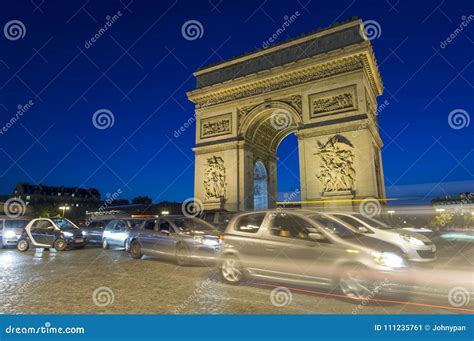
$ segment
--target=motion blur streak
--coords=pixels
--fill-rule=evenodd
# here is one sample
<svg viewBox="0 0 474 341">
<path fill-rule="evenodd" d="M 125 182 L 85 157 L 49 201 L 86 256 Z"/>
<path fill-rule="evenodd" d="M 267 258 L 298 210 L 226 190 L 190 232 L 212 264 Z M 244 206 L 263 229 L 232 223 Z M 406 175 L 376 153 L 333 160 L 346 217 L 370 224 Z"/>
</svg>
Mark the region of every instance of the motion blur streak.
<svg viewBox="0 0 474 341">
<path fill-rule="evenodd" d="M 474 313 L 474 309 L 460 308 L 453 307 L 449 306 L 437 305 L 421 303 L 414 302 L 400 301 L 396 300 L 382 299 L 371 298 L 370 301 L 376 302 L 387 303 L 401 304 L 415 306 L 429 307 L 446 309 L 456 311 L 463 311 L 469 313 Z M 287 287 L 289 290 L 303 293 L 323 296 L 336 297 L 343 298 L 347 299 L 347 297 L 343 295 L 323 292 L 305 289 L 291 287 Z M 275 285 L 260 283 L 254 283 L 258 286 L 274 288 L 278 288 L 280 286 Z"/>
</svg>

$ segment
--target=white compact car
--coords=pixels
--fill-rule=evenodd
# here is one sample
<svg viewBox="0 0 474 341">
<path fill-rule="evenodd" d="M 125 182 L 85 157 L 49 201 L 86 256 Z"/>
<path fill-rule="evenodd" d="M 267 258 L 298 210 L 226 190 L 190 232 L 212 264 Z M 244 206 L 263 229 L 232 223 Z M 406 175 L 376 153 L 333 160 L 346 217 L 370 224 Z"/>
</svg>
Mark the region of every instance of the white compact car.
<svg viewBox="0 0 474 341">
<path fill-rule="evenodd" d="M 366 217 L 361 214 L 343 212 L 345 213 L 330 213 L 330 215 L 351 226 L 360 233 L 369 234 L 373 237 L 390 243 L 396 245 L 402 250 L 409 261 L 416 262 L 430 262 L 436 260 L 436 245 L 428 238 L 421 234 L 403 229 L 394 228 L 375 219 Z"/>
</svg>

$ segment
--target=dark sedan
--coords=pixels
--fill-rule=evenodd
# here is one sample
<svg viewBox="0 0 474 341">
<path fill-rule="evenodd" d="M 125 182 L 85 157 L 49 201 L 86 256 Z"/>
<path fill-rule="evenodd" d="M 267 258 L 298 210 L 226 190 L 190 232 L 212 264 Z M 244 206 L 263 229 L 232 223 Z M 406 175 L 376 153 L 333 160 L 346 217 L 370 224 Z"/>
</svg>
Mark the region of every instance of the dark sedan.
<svg viewBox="0 0 474 341">
<path fill-rule="evenodd" d="M 130 253 L 133 258 L 138 259 L 144 255 L 173 257 L 179 265 L 186 265 L 190 263 L 194 260 L 198 260 L 203 262 L 215 260 L 222 247 L 222 241 L 220 237 L 220 232 L 212 225 L 198 218 L 187 217 L 183 216 L 167 216 L 159 219 L 149 220 L 137 231 L 130 236 Z"/>
<path fill-rule="evenodd" d="M 88 239 L 88 242 L 92 244 L 98 244 L 102 245 L 103 241 L 103 235 L 106 225 L 112 220 L 110 219 L 96 219 L 98 220 L 86 221 L 86 222 L 82 228 L 84 231 Z"/>
</svg>

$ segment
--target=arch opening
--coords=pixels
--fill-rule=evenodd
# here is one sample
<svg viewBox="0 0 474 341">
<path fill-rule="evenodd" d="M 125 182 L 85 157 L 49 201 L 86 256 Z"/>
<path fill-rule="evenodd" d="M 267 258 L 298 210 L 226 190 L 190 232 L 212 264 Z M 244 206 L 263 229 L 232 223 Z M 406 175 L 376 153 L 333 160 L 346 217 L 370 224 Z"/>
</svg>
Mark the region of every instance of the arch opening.
<svg viewBox="0 0 474 341">
<path fill-rule="evenodd" d="M 266 167 L 262 161 L 259 160 L 255 162 L 253 173 L 253 177 L 254 209 L 261 210 L 268 209 L 269 205 L 268 198 L 268 175 Z"/>
<path fill-rule="evenodd" d="M 297 202 L 301 200 L 300 166 L 299 153 L 298 139 L 295 133 L 291 133 L 284 137 L 278 147 L 276 153 L 277 158 L 276 169 L 277 176 L 276 180 L 277 196 L 276 201 L 280 202 L 284 202 L 286 207 L 298 207 L 298 204 L 293 204 L 293 202 Z"/>
</svg>

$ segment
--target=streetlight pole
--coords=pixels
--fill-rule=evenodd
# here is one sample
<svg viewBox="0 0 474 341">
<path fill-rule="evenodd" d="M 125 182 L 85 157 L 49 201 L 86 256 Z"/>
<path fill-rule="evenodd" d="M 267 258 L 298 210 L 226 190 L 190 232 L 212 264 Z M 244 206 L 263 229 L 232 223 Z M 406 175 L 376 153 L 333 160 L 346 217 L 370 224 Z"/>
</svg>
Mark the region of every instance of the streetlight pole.
<svg viewBox="0 0 474 341">
<path fill-rule="evenodd" d="M 62 206 L 58 208 L 62 210 L 62 217 L 65 218 L 65 211 L 70 209 L 70 207 L 68 206 Z"/>
</svg>

